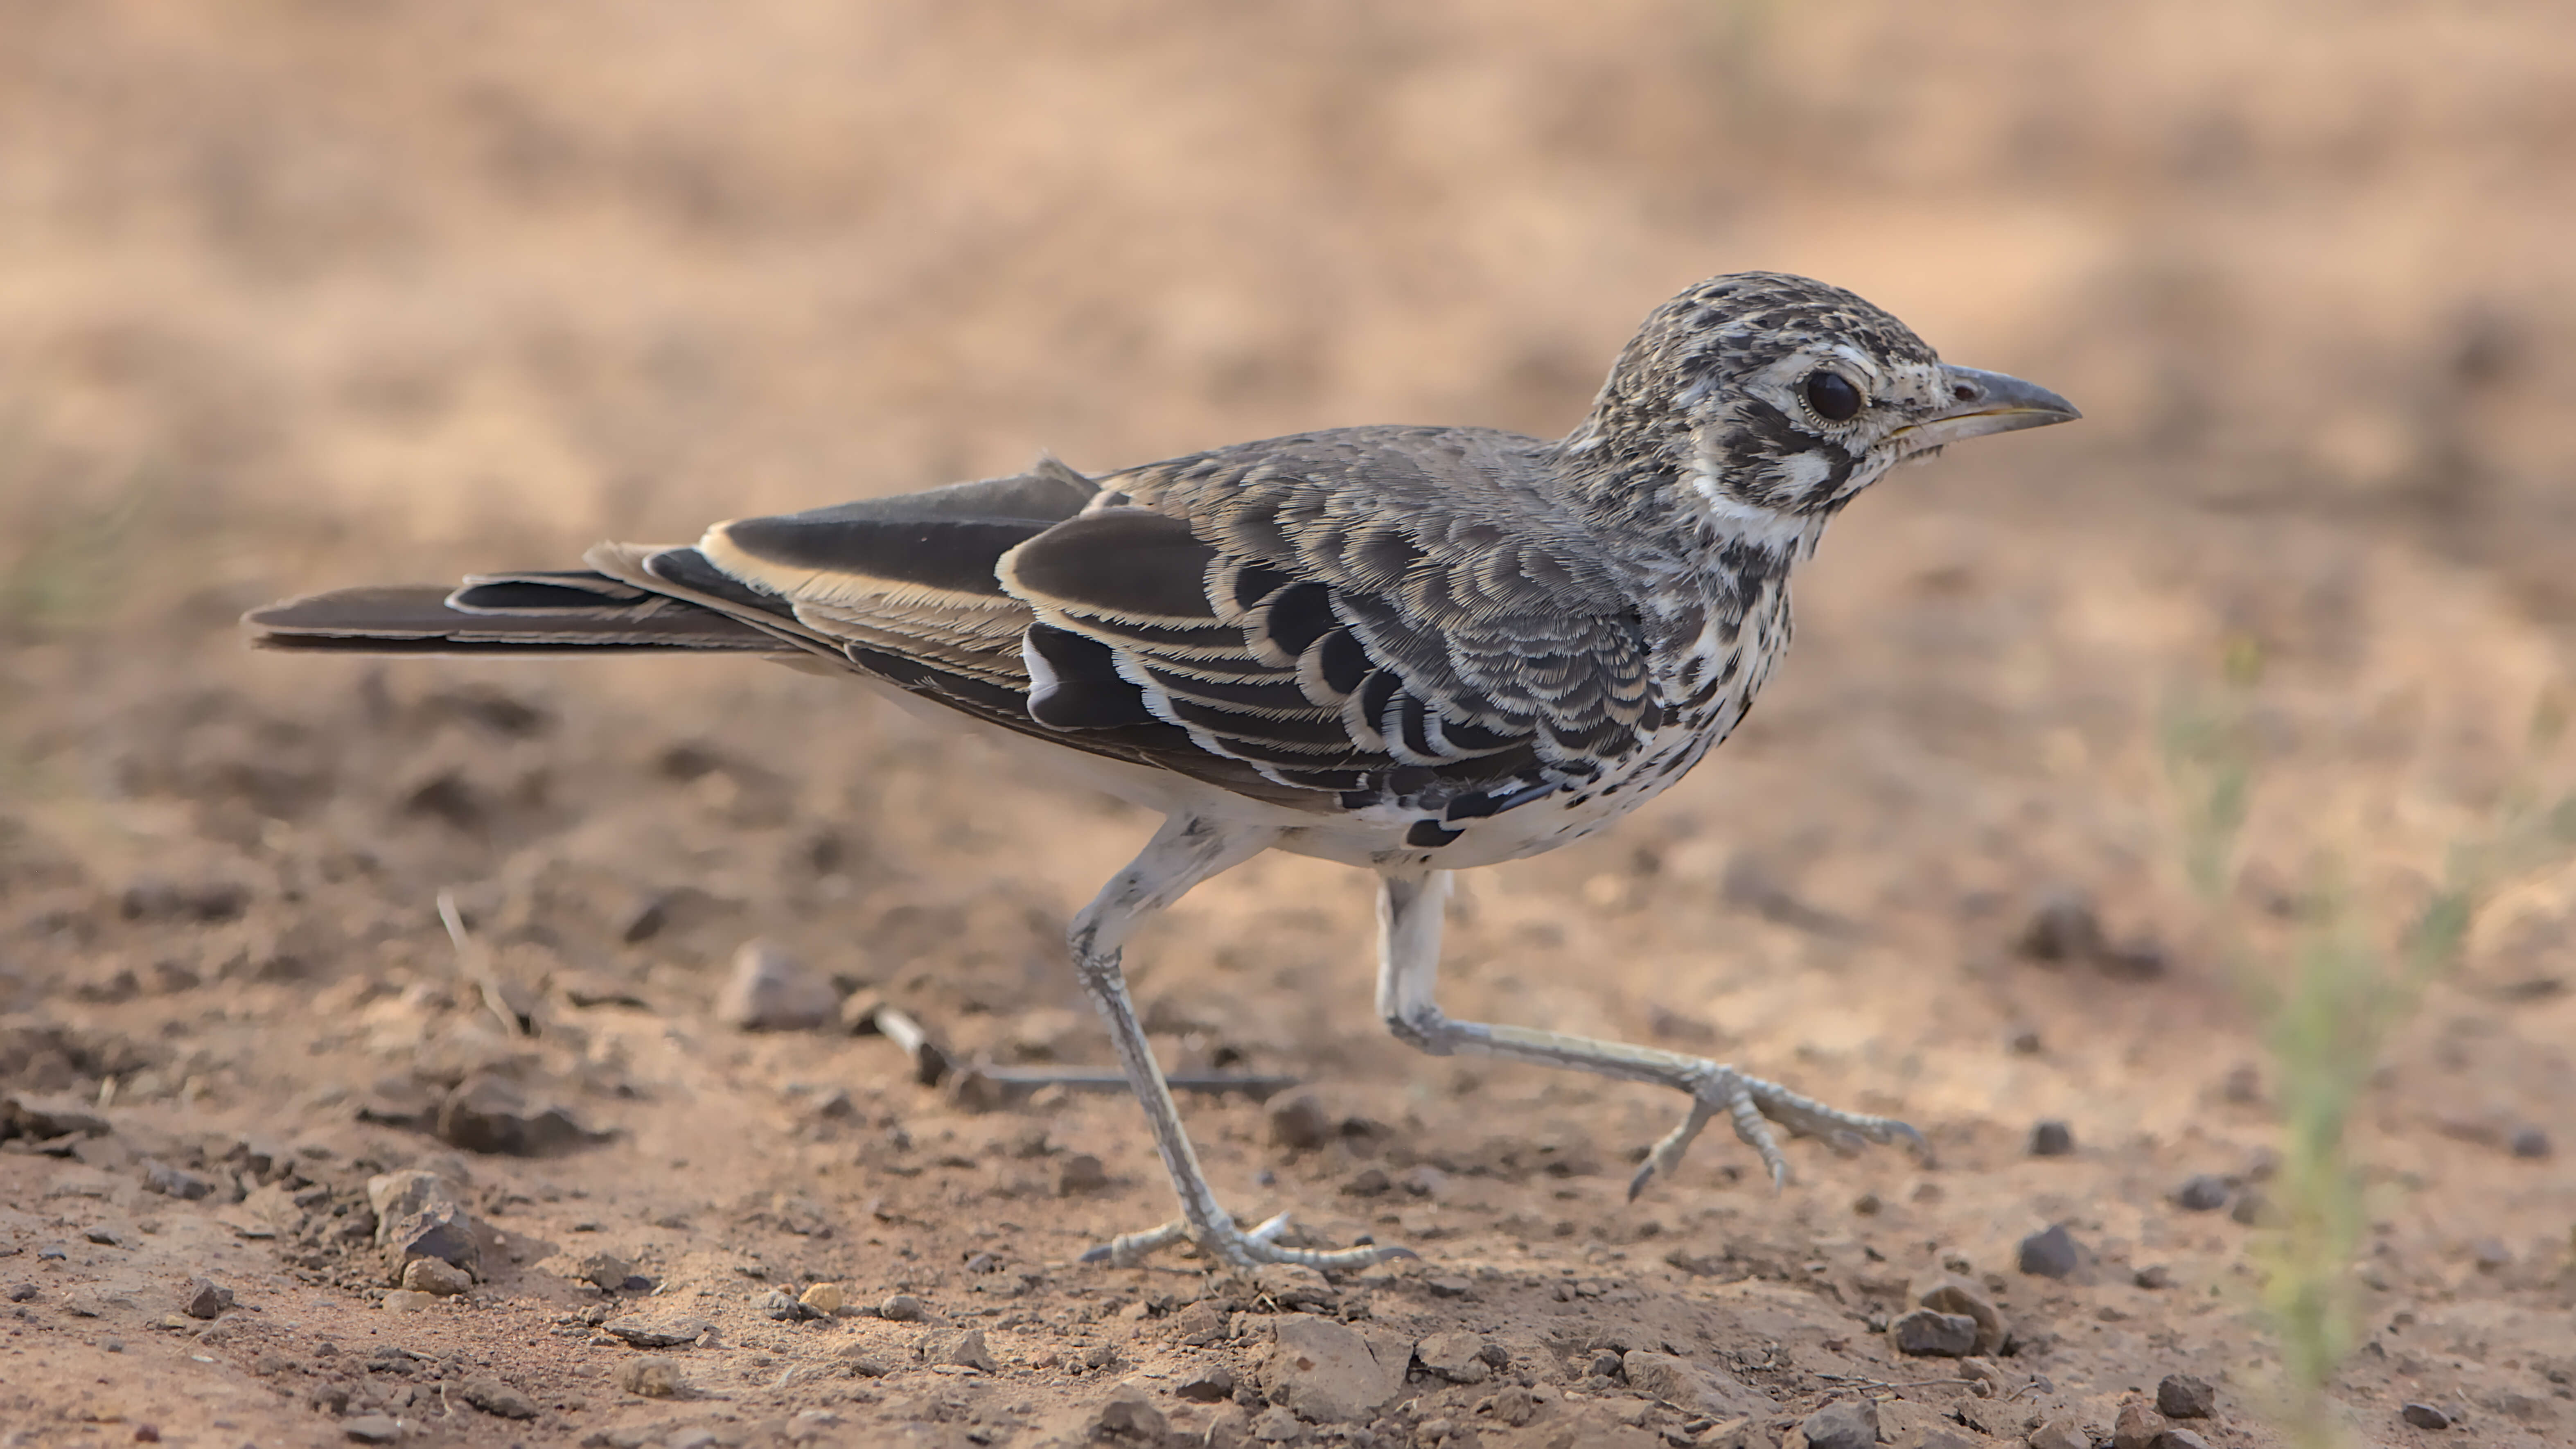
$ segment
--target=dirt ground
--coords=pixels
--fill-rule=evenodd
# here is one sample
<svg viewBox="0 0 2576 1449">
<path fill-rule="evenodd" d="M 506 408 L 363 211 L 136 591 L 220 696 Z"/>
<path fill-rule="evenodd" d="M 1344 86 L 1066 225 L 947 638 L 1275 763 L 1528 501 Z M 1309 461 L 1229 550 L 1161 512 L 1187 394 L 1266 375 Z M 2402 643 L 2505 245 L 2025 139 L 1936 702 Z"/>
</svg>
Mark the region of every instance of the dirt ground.
<svg viewBox="0 0 2576 1449">
<path fill-rule="evenodd" d="M 2567 686 L 2575 634 L 2576 14 L 2550 4 L 2040 6 L 930 4 L 0 4 L 0 9 L 0 1323 L 0 1445 L 943 1445 L 1772 1446 L 1793 1443 L 1937 1445 L 2101 1443 L 2171 1375 L 2214 1386 L 2214 1414 L 2170 1423 L 2212 1445 L 2276 1445 L 2278 1347 L 2258 1306 L 2276 1193 L 2280 1072 L 2218 916 L 2283 950 L 2304 889 L 2329 875 L 2386 926 L 2502 798 L 2568 784 L 2576 755 L 2527 723 Z M 231 620 L 267 598 L 347 583 L 557 564 L 597 537 L 686 540 L 709 520 L 1018 469 L 1041 445 L 1094 470 L 1294 428 L 1379 420 L 1565 428 L 1638 316 L 1698 275 L 1760 265 L 1827 276 L 1902 314 L 1950 357 L 2056 386 L 2089 417 L 1908 469 L 1852 509 L 1801 584 L 1800 644 L 1743 731 L 1688 781 L 1606 838 L 1461 880 L 1442 993 L 1449 1011 L 1699 1050 L 1927 1132 L 1933 1159 L 1798 1143 L 1784 1193 L 1720 1132 L 1633 1204 L 1627 1178 L 1678 1105 L 1641 1089 L 1409 1053 L 1375 1023 L 1365 877 L 1268 857 L 1202 888 L 1129 953 L 1166 1064 L 1300 1082 L 1185 1104 L 1215 1183 L 1247 1217 L 1289 1208 L 1312 1242 L 1405 1241 L 1423 1257 L 1340 1279 L 1075 1261 L 1171 1205 L 1131 1103 L 1116 1094 L 924 1085 L 895 1041 L 838 1025 L 843 997 L 900 1007 L 967 1063 L 1100 1065 L 1108 1051 L 1059 956 L 1061 923 L 1154 823 L 844 685 L 752 663 L 337 661 L 247 654 Z M 2376 1065 L 2352 1134 L 2366 1176 L 2355 1346 L 2333 1394 L 2352 1443 L 2576 1443 L 2576 869 L 2519 877 Z M 2162 726 L 2253 645 L 2262 769 L 2238 897 L 2216 913 L 2186 889 Z M 717 1014 L 733 959 L 757 939 L 829 990 L 825 1026 L 751 1033 Z M 408 1169 L 452 1216 L 381 1219 L 472 1265 L 462 1295 L 396 1288 L 368 1184 Z M 1936 1287 L 1995 1318 L 1966 1358 L 1900 1354 L 1892 1326 Z M 2103 944 L 2041 960 L 2031 932 L 2081 904 Z M 2025 1239 L 2061 1226 L 2063 1276 L 2025 1271 Z"/>
</svg>

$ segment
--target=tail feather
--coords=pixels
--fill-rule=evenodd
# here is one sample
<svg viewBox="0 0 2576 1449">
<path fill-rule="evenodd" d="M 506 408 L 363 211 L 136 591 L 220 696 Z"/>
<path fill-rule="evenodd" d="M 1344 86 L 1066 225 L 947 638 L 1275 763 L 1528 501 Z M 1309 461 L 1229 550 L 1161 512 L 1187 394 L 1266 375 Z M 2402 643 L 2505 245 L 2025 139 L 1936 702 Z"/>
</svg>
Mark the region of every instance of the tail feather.
<svg viewBox="0 0 2576 1449">
<path fill-rule="evenodd" d="M 567 572 L 476 576 L 454 591 L 436 586 L 359 587 L 306 596 L 257 609 L 244 616 L 253 647 L 283 650 L 402 654 L 536 654 L 671 650 L 794 654 L 798 648 L 775 634 L 710 608 L 646 591 L 600 573 Z"/>
</svg>

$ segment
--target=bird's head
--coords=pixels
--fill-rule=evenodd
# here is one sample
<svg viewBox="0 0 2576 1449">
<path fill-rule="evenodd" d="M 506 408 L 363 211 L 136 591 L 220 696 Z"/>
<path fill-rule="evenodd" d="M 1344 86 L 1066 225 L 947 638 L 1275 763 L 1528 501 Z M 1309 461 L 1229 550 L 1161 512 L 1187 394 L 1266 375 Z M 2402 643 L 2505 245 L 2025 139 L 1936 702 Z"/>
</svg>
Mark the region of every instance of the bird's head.
<svg viewBox="0 0 2576 1449">
<path fill-rule="evenodd" d="M 1821 522 L 1895 465 L 1961 439 L 2073 420 L 2079 411 L 2055 393 L 2008 375 L 1949 365 L 1898 319 L 1848 291 L 1798 276 L 1744 272 L 1704 281 L 1656 309 L 1620 357 L 1588 417 L 1562 445 L 1570 459 L 1595 465 L 1613 456 L 1655 457 L 1670 506 L 1734 535 L 1772 532 L 1812 539 Z"/>
</svg>

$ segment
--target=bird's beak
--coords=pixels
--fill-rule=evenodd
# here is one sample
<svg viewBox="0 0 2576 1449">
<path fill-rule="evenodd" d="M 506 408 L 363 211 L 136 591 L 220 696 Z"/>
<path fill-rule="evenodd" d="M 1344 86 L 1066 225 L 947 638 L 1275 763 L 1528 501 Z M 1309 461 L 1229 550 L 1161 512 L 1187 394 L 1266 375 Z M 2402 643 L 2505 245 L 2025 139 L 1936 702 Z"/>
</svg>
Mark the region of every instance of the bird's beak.
<svg viewBox="0 0 2576 1449">
<path fill-rule="evenodd" d="M 2057 393 L 2006 374 L 1946 365 L 1942 369 L 1945 386 L 1954 404 L 1929 418 L 1898 430 L 1894 436 L 1911 454 L 1976 436 L 2044 426 L 2081 418 L 2081 412 Z"/>
</svg>

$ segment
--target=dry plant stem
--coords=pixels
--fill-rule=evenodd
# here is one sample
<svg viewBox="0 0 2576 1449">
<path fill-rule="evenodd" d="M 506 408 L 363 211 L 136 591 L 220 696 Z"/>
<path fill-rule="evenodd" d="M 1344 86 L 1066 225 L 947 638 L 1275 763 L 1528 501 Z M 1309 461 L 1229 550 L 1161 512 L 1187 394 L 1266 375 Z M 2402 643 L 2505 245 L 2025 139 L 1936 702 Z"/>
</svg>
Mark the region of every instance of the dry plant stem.
<svg viewBox="0 0 2576 1449">
<path fill-rule="evenodd" d="M 467 932 L 452 890 L 441 889 L 436 899 L 437 911 L 455 950 L 460 970 L 475 987 L 480 1001 L 510 1037 L 529 1036 L 529 1025 L 509 1004 L 493 968 L 488 951 Z"/>
</svg>

